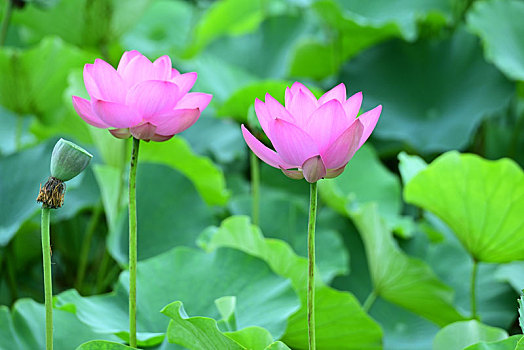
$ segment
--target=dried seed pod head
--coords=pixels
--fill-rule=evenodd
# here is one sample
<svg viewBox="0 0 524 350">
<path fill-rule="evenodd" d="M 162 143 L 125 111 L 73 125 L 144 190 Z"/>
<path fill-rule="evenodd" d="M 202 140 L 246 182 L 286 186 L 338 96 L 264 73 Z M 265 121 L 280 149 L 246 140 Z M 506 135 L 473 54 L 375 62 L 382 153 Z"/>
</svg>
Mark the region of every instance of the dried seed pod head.
<svg viewBox="0 0 524 350">
<path fill-rule="evenodd" d="M 40 186 L 40 190 L 37 198 L 37 202 L 41 202 L 44 208 L 49 208 L 53 209 L 60 208 L 63 204 L 66 187 L 64 182 L 74 178 L 84 170 L 93 156 L 82 148 L 71 142 L 61 138 L 56 144 L 52 152 L 50 169 L 51 171 L 51 176 L 43 186 Z"/>
<path fill-rule="evenodd" d="M 62 181 L 68 181 L 75 177 L 85 169 L 92 157 L 91 154 L 79 146 L 69 141 L 62 139 L 60 139 L 55 146 L 52 153 L 50 169 L 51 173 L 51 176 Z"/>
<path fill-rule="evenodd" d="M 50 177 L 43 187 L 41 185 L 37 199 L 36 198 L 37 202 L 41 202 L 45 208 L 55 209 L 59 208 L 63 205 L 65 192 L 66 187 L 64 182 L 54 177 Z"/>
</svg>

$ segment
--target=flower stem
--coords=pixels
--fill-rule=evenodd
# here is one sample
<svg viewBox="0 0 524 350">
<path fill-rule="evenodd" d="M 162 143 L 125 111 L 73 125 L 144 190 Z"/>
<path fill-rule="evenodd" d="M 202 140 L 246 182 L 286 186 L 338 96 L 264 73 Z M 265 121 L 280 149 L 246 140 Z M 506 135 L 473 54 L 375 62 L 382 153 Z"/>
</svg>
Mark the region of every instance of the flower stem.
<svg viewBox="0 0 524 350">
<path fill-rule="evenodd" d="M 51 258 L 50 239 L 50 208 L 42 207 L 41 225 L 42 243 L 43 265 L 44 280 L 45 302 L 46 328 L 46 350 L 53 350 L 53 335 L 52 292 Z"/>
<path fill-rule="evenodd" d="M 372 290 L 371 292 L 366 299 L 363 305 L 363 309 L 365 312 L 369 312 L 377 297 L 375 290 Z"/>
<path fill-rule="evenodd" d="M 260 176 L 260 171 L 259 162 L 257 156 L 252 152 L 250 152 L 251 183 L 252 201 L 252 216 L 253 224 L 259 226 L 259 205 L 260 200 L 259 198 Z"/>
<path fill-rule="evenodd" d="M 133 137 L 133 144 L 130 167 L 129 180 L 129 279 L 129 306 L 130 346 L 135 348 L 137 347 L 136 328 L 136 276 L 137 254 L 137 229 L 136 206 L 136 176 L 138 161 L 139 144 L 140 140 Z"/>
<path fill-rule="evenodd" d="M 80 291 L 84 279 L 91 246 L 92 239 L 94 235 L 97 224 L 101 215 L 102 209 L 101 205 L 97 205 L 94 210 L 93 214 L 92 214 L 82 243 L 79 261 L 79 264 L 77 270 L 76 289 Z"/>
<path fill-rule="evenodd" d="M 18 299 L 18 292 L 16 274 L 16 266 L 15 264 L 16 260 L 13 241 L 11 241 L 6 247 L 6 264 L 7 282 L 9 291 L 13 302 Z"/>
<path fill-rule="evenodd" d="M 24 119 L 21 115 L 17 113 L 16 118 L 15 140 L 15 148 L 17 151 L 21 149 L 22 145 L 22 137 L 24 125 Z"/>
<path fill-rule="evenodd" d="M 93 294 L 98 294 L 102 293 L 104 289 L 103 284 L 103 282 L 107 274 L 107 269 L 110 261 L 110 257 L 108 251 L 107 253 L 107 248 L 106 246 L 102 257 L 103 258 L 101 258 L 97 268 L 97 275 L 94 292 Z"/>
<path fill-rule="evenodd" d="M 478 266 L 478 263 L 476 259 L 473 259 L 472 273 L 471 278 L 470 303 L 471 301 L 471 314 L 472 312 L 471 318 L 474 319 L 478 319 L 478 317 L 476 307 L 476 282 Z"/>
<path fill-rule="evenodd" d="M 6 3 L 6 7 L 4 13 L 0 30 L 0 46 L 3 46 L 5 42 L 10 21 L 13 7 L 13 1 L 11 0 L 7 0 Z"/>
<path fill-rule="evenodd" d="M 310 183 L 310 208 L 309 213 L 308 236 L 308 272 L 307 295 L 307 311 L 308 333 L 309 350 L 316 350 L 315 329 L 315 286 L 315 230 L 317 206 L 317 183 Z"/>
</svg>

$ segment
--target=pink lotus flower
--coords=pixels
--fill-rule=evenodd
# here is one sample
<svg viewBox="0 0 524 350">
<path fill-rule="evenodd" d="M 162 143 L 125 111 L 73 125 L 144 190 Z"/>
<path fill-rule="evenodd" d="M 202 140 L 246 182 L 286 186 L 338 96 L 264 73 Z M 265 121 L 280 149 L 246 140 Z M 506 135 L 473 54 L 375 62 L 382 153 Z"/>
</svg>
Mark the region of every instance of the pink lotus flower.
<svg viewBox="0 0 524 350">
<path fill-rule="evenodd" d="M 172 67 L 171 61 L 168 56 L 163 56 L 152 62 L 137 51 L 129 51 L 124 53 L 116 70 L 111 65 L 100 59 L 96 59 L 94 64 L 86 64 L 84 68 L 84 83 L 89 94 L 90 101 L 73 95 L 73 105 L 80 117 L 89 124 L 99 128 L 115 128 L 109 130 L 113 135 L 119 138 L 127 138 L 131 136 L 143 140 L 164 141 L 170 139 L 173 135 L 181 132 L 193 125 L 210 102 L 212 95 L 198 92 L 188 92 L 194 84 L 197 78 L 197 73 L 193 72 L 182 74 Z"/>
<path fill-rule="evenodd" d="M 282 169 L 287 176 L 296 179 L 305 178 L 308 182 L 313 183 L 323 178 L 332 178 L 341 174 L 348 162 L 369 137 L 375 127 L 380 115 L 382 106 L 380 105 L 356 118 L 362 103 L 362 92 L 357 93 L 346 100 L 346 89 L 344 84 L 340 84 L 327 92 L 317 100 L 313 94 L 302 84 L 297 82 L 292 85 L 291 89 L 287 88 L 285 94 L 285 107 L 267 93 L 265 103 L 256 98 L 255 103 L 255 109 L 260 125 L 274 147 L 276 152 L 265 146 L 257 139 L 242 124 L 242 131 L 245 141 L 254 153 L 262 160 L 271 166 Z"/>
</svg>

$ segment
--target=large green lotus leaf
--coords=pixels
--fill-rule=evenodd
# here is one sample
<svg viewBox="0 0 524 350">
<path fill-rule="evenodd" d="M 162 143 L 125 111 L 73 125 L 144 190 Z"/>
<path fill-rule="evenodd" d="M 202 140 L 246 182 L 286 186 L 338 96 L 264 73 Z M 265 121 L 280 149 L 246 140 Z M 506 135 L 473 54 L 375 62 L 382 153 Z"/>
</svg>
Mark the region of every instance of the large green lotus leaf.
<svg viewBox="0 0 524 350">
<path fill-rule="evenodd" d="M 219 349 L 224 349 L 241 350 L 245 348 L 240 344 L 222 333 L 219 329 L 217 323 L 214 319 L 206 317 L 189 317 L 186 313 L 181 302 L 177 301 L 166 306 L 161 312 L 165 315 L 171 318 L 167 331 L 167 337 L 169 342 L 179 344 L 190 349 L 200 349 L 204 350 Z"/>
<path fill-rule="evenodd" d="M 514 349 L 516 350 L 524 350 L 524 337 L 522 338 L 518 341 L 516 348 Z"/>
<path fill-rule="evenodd" d="M 142 17 L 144 13 L 155 0 L 133 0 L 129 1 L 111 0 L 112 10 L 113 11 L 111 21 L 111 32 L 114 37 L 118 37 L 129 30 L 129 29 L 134 27 L 137 21 Z"/>
<path fill-rule="evenodd" d="M 462 321 L 451 324 L 441 329 L 434 338 L 433 346 L 433 350 L 463 350 L 464 348 L 482 341 L 497 341 L 505 339 L 509 336 L 506 331 L 502 329 L 485 325 L 476 320 L 471 320 L 469 321 Z"/>
<path fill-rule="evenodd" d="M 325 43 L 319 39 L 305 38 L 298 43 L 293 53 L 289 70 L 290 70 L 289 75 L 296 77 L 305 77 L 319 80 L 334 74 L 338 71 L 343 61 L 341 53 L 336 48 L 335 44 L 331 42 Z"/>
<path fill-rule="evenodd" d="M 323 0 L 314 2 L 312 7 L 329 26 L 338 31 L 337 36 L 326 41 L 315 38 L 309 38 L 300 41 L 294 52 L 290 70 L 292 76 L 310 77 L 316 79 L 322 79 L 337 72 L 343 63 L 361 51 L 391 37 L 402 35 L 398 27 L 391 22 L 380 25 L 376 25 L 349 11 L 344 11 L 336 0 Z"/>
<path fill-rule="evenodd" d="M 316 342 L 319 348 L 332 350 L 353 349 L 381 349 L 382 330 L 378 323 L 366 314 L 355 297 L 351 293 L 338 291 L 328 287 L 323 286 L 317 288 L 315 292 Z M 307 313 L 305 296 L 302 297 L 303 307 L 289 318 L 289 323 L 282 340 L 294 349 L 308 349 L 308 340 Z M 302 290 L 305 294 L 305 283 Z"/>
<path fill-rule="evenodd" d="M 137 197 L 138 260 L 146 259 L 167 251 L 178 245 L 194 246 L 198 234 L 205 228 L 214 223 L 212 210 L 201 198 L 190 181 L 181 174 L 165 165 L 148 163 L 139 163 L 137 174 Z M 127 210 L 117 212 L 124 215 L 117 217 L 117 228 L 111 231 L 108 240 L 109 250 L 114 259 L 123 265 L 127 265 L 128 257 L 128 223 Z M 144 149 L 152 144 L 146 144 Z"/>
<path fill-rule="evenodd" d="M 489 342 L 483 341 L 473 345 L 464 348 L 464 350 L 518 350 L 517 345 L 522 338 L 522 335 L 515 335 L 506 339 L 498 341 L 493 342 Z"/>
<path fill-rule="evenodd" d="M 0 75 L 2 79 L 0 83 L 0 104 L 9 109 L 19 114 L 34 114 L 40 117 L 45 116 L 50 119 L 50 113 L 56 114 L 58 110 L 63 109 L 62 93 L 67 86 L 67 77 L 71 69 L 83 66 L 86 62 L 93 61 L 93 56 L 65 43 L 60 38 L 46 38 L 37 46 L 25 51 L 21 51 L 17 49 L 5 49 L 0 52 Z"/>
<path fill-rule="evenodd" d="M 403 308 L 378 297 L 370 306 L 369 311 L 370 316 L 379 323 L 384 332 L 383 341 L 384 349 L 393 350 L 431 350 L 432 344 L 432 339 L 440 328 L 432 322 L 417 315 Z M 364 244 L 356 228 L 348 222 L 346 222 L 346 229 L 343 231 L 346 248 L 351 252 L 351 275 L 337 277 L 331 285 L 336 289 L 349 291 L 355 294 L 358 299 L 363 303 L 370 295 L 372 288 Z M 414 240 L 417 236 L 415 235 L 410 241 Z"/>
<path fill-rule="evenodd" d="M 96 341 L 90 341 L 83 344 L 79 346 L 76 350 L 122 350 L 135 349 L 120 343 L 98 340 L 94 340 Z"/>
<path fill-rule="evenodd" d="M 286 15 L 281 15 L 268 17 L 255 32 L 235 37 L 226 37 L 216 41 L 207 48 L 206 52 L 244 69 L 249 72 L 263 79 L 284 79 L 288 77 L 288 70 L 290 65 L 293 52 L 295 46 L 300 40 L 316 30 L 311 20 L 307 21 L 305 15 L 292 14 Z"/>
<path fill-rule="evenodd" d="M 11 313 L 8 308 L 4 306 L 0 306 L 0 349 L 5 350 L 32 350 L 45 348 L 45 314 L 44 305 L 38 303 L 29 299 L 20 299 L 15 303 Z M 77 319 L 74 314 L 63 310 L 53 309 L 54 333 L 53 332 L 54 345 L 54 349 L 59 350 L 70 350 L 83 343 L 89 340 L 98 339 L 117 340 L 117 338 L 111 335 L 95 332 L 88 328 Z"/>
<path fill-rule="evenodd" d="M 286 344 L 281 341 L 273 341 L 271 334 L 266 330 L 262 328 L 258 327 L 250 327 L 239 331 L 226 333 L 228 337 L 232 338 L 242 345 L 247 349 L 259 350 L 291 350 Z"/>
<path fill-rule="evenodd" d="M 148 144 L 143 144 L 140 151 L 139 159 L 144 162 L 153 162 L 167 165 L 179 171 L 192 181 L 202 197 L 209 205 L 222 205 L 226 203 L 229 195 L 226 186 L 223 172 L 208 158 L 194 154 L 185 140 L 179 137 L 175 137 L 167 142 L 152 142 Z"/>
<path fill-rule="evenodd" d="M 427 163 L 420 157 L 415 155 L 409 155 L 404 152 L 400 152 L 397 157 L 399 161 L 399 166 L 398 166 L 402 181 L 403 185 L 406 185 L 414 176 L 427 167 Z"/>
<path fill-rule="evenodd" d="M 142 16 L 132 29 L 126 32 L 120 40 L 122 45 L 127 48 L 136 48 L 141 52 L 152 57 L 156 57 L 173 52 L 179 53 L 187 46 L 190 39 L 190 34 L 195 16 L 197 16 L 197 9 L 190 3 L 185 1 L 163 0 L 156 0 L 144 12 Z"/>
<path fill-rule="evenodd" d="M 387 227 L 381 218 L 375 204 L 369 204 L 350 214 L 363 239 L 368 260 L 375 293 L 386 300 L 403 307 L 439 325 L 444 325 L 463 319 L 462 315 L 453 307 L 453 290 L 438 279 L 428 265 L 421 260 L 406 255 L 400 250 Z"/>
<path fill-rule="evenodd" d="M 400 181 L 397 176 L 390 172 L 381 162 L 371 146 L 363 146 L 355 155 L 342 174 L 333 179 L 320 181 L 319 185 L 321 198 L 332 208 L 342 215 L 346 216 L 366 203 L 376 202 L 380 214 L 386 221 L 389 227 L 405 237 L 411 234 L 409 228 L 403 228 L 408 224 L 407 219 L 403 219 L 400 215 L 402 207 Z"/>
<path fill-rule="evenodd" d="M 169 319 L 159 312 L 162 308 L 175 300 L 182 300 L 189 314 L 218 318 L 219 315 L 214 303 L 216 299 L 225 296 L 236 296 L 236 318 L 238 330 L 250 326 L 259 326 L 267 329 L 274 336 L 278 338 L 283 334 L 286 326 L 286 319 L 299 307 L 299 302 L 289 281 L 274 274 L 263 261 L 239 251 L 230 249 L 222 249 L 209 253 L 184 247 L 179 247 L 139 263 L 137 270 L 137 323 L 139 343 L 144 346 L 159 344 L 164 337 Z M 57 306 L 75 310 L 78 318 L 96 331 L 116 334 L 126 340 L 128 336 L 128 272 L 123 272 L 114 292 L 109 294 L 83 298 L 75 291 L 68 291 L 57 296 Z"/>
<path fill-rule="evenodd" d="M 290 348 L 284 343 L 280 341 L 277 341 L 267 346 L 265 350 L 290 350 Z"/>
<path fill-rule="evenodd" d="M 505 74 L 510 78 L 516 80 L 524 80 L 524 43 L 521 38 L 524 36 L 524 27 L 522 24 L 522 18 L 524 15 L 524 2 L 513 0 L 511 1 L 488 1 L 476 3 L 467 14 L 467 23 L 470 30 L 478 35 L 483 41 L 486 58 L 492 62 Z"/>
<path fill-rule="evenodd" d="M 152 0 L 133 0 L 129 1 L 105 0 L 88 1 L 84 0 L 77 0 L 73 1 L 54 1 L 54 6 L 34 6 L 30 3 L 22 10 L 14 11 L 13 22 L 26 28 L 25 36 L 30 40 L 36 42 L 49 35 L 57 35 L 69 43 L 79 46 L 90 46 L 100 48 L 115 39 L 134 23 L 142 14 Z M 75 23 L 74 27 L 70 23 Z"/>
<path fill-rule="evenodd" d="M 211 42 L 220 37 L 226 35 L 238 35 L 251 32 L 256 30 L 266 15 L 264 5 L 264 3 L 255 1 L 233 0 L 223 0 L 225 1 L 214 2 L 206 11 L 199 20 L 192 34 L 192 39 L 184 54 L 185 57 L 190 57 L 195 55 Z"/>
<path fill-rule="evenodd" d="M 402 0 L 393 2 L 386 0 L 361 1 L 357 0 L 334 0 L 342 7 L 343 15 L 347 18 L 351 18 L 356 22 L 363 23 L 371 27 L 382 27 L 389 24 L 395 26 L 401 33 L 404 38 L 411 41 L 415 40 L 418 34 L 418 24 L 422 22 L 430 22 L 434 24 L 443 25 L 452 21 L 453 7 L 452 2 L 444 0 L 430 0 L 426 1 L 410 0 Z"/>
<path fill-rule="evenodd" d="M 234 216 L 225 220 L 220 227 L 213 232 L 207 231 L 205 235 L 200 238 L 200 245 L 209 250 L 214 250 L 220 247 L 229 247 L 237 249 L 258 257 L 267 262 L 276 273 L 291 280 L 295 289 L 301 296 L 302 306 L 298 312 L 291 316 L 286 332 L 282 340 L 289 346 L 295 349 L 307 349 L 306 295 L 307 259 L 296 255 L 288 244 L 280 240 L 265 238 L 257 227 L 250 224 L 249 218 L 242 216 Z M 316 284 L 316 338 L 318 347 L 324 349 L 380 349 L 382 332 L 377 324 L 365 314 L 355 297 L 349 293 L 337 291 L 325 285 L 317 279 Z"/>
<path fill-rule="evenodd" d="M 522 213 L 524 209 L 524 173 L 514 162 L 508 159 L 489 161 L 472 154 L 463 154 L 453 151 L 439 157 L 410 181 L 405 188 L 404 195 L 407 202 L 420 206 L 434 213 L 451 228 L 469 253 L 478 261 L 503 263 L 515 260 L 524 260 L 524 247 L 520 243 L 524 238 L 524 226 L 522 226 Z"/>
<path fill-rule="evenodd" d="M 47 35 L 55 35 L 60 36 L 63 40 L 76 45 L 89 45 L 93 46 L 99 43 L 105 30 L 107 35 L 111 13 L 107 1 L 93 1 L 90 5 L 84 0 L 76 1 L 59 1 L 53 6 L 49 6 L 41 7 L 30 4 L 20 11 L 15 11 L 12 18 L 14 23 L 24 26 L 30 32 L 25 34 L 34 42 L 37 42 Z M 88 29 L 94 30 L 89 34 Z M 77 24 L 71 27 L 71 23 Z"/>
<path fill-rule="evenodd" d="M 432 350 L 432 341 L 439 329 L 437 325 L 401 307 L 388 302 L 381 298 L 377 298 L 371 307 L 369 311 L 370 316 L 380 324 L 384 332 L 384 338 L 383 343 L 384 349 L 391 350 Z"/>
<path fill-rule="evenodd" d="M 283 349 L 290 349 L 286 345 L 281 342 L 274 342 L 271 334 L 266 330 L 262 328 L 258 327 L 249 327 L 242 330 L 233 332 L 229 332 L 225 333 L 228 337 L 234 340 L 243 346 L 248 349 L 258 350 L 262 350 L 270 348 L 278 343 L 282 344 Z"/>
<path fill-rule="evenodd" d="M 418 35 L 418 24 L 424 24 L 433 30 L 441 27 L 450 21 L 451 9 L 447 1 L 437 0 L 420 2 L 412 0 L 391 2 L 387 1 L 349 1 L 324 0 L 314 2 L 312 7 L 329 26 L 337 31 L 336 36 L 330 35 L 325 39 L 311 38 L 300 42 L 295 50 L 291 70 L 291 75 L 321 79 L 338 72 L 343 63 L 365 49 L 393 37 L 401 37 L 410 41 L 415 40 Z"/>
<path fill-rule="evenodd" d="M 31 118 L 24 117 L 17 115 L 10 111 L 0 106 L 0 119 L 2 123 L 2 127 L 0 130 L 0 138 L 2 141 L 0 144 L 0 157 L 6 156 L 35 143 L 35 138 L 29 131 L 29 126 L 31 122 Z"/>
<path fill-rule="evenodd" d="M 431 242 L 427 239 L 424 243 L 404 248 L 411 254 L 417 255 L 424 259 L 441 279 L 455 291 L 454 305 L 465 315 L 471 315 L 471 293 L 470 284 L 463 282 L 471 280 L 472 266 L 472 261 L 471 257 L 448 227 L 440 220 L 427 211 L 424 215 L 424 220 L 421 224 L 432 230 L 442 238 L 436 242 Z M 500 265 L 494 264 L 479 263 L 477 272 L 476 289 L 476 297 L 477 313 L 482 321 L 487 324 L 505 329 L 509 328 L 514 321 L 515 315 L 515 291 L 496 274 Z M 422 232 L 416 238 L 425 238 Z"/>
<path fill-rule="evenodd" d="M 243 349 L 258 350 L 271 349 L 275 346 L 280 346 L 279 349 L 290 349 L 280 342 L 273 342 L 273 337 L 268 331 L 260 327 L 248 327 L 238 331 L 230 332 L 221 332 L 215 319 L 204 317 L 189 317 L 186 313 L 181 302 L 178 301 L 166 306 L 161 312 L 171 318 L 167 332 L 167 337 L 170 342 L 182 345 L 189 349 L 198 349 L 205 350 L 224 349 L 239 350 Z"/>
<path fill-rule="evenodd" d="M 510 263 L 498 266 L 495 273 L 496 278 L 507 282 L 511 285 L 516 292 L 520 293 L 524 288 L 524 261 L 515 261 Z"/>
<path fill-rule="evenodd" d="M 484 117 L 506 105 L 513 92 L 513 87 L 500 72 L 483 60 L 481 50 L 476 37 L 458 29 L 452 37 L 438 42 L 422 41 L 412 44 L 399 41 L 392 41 L 370 49 L 357 56 L 343 68 L 342 80 L 355 92 L 361 89 L 364 93 L 364 111 L 380 104 L 384 106 L 381 117 L 373 134 L 383 139 L 403 142 L 424 153 L 467 147 L 471 135 Z"/>
</svg>

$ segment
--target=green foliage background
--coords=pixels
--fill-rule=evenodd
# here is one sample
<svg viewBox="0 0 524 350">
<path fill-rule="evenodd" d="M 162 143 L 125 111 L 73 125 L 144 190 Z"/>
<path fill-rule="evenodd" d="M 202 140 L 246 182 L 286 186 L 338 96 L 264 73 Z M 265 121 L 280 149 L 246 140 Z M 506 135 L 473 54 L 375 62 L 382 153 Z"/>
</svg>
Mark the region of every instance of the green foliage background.
<svg viewBox="0 0 524 350">
<path fill-rule="evenodd" d="M 0 15 L 6 25 L 4 44 L 0 49 L 0 303 L 0 349 L 43 349 L 44 320 L 37 187 L 47 179 L 52 146 L 61 136 L 77 143 L 95 156 L 88 170 L 68 184 L 64 208 L 53 212 L 51 233 L 55 303 L 55 349 L 127 349 L 127 227 L 126 180 L 130 144 L 84 123 L 73 111 L 71 95 L 86 96 L 82 78 L 83 65 L 101 57 L 115 66 L 124 50 L 138 49 L 152 60 L 167 53 L 178 70 L 199 72 L 195 89 L 215 96 L 195 126 L 165 143 L 142 143 L 138 176 L 138 346 L 150 349 L 306 349 L 305 290 L 308 183 L 288 179 L 279 171 L 261 163 L 260 224 L 252 225 L 249 154 L 238 125 L 254 120 L 253 100 L 269 93 L 282 102 L 285 88 L 298 79 L 319 95 L 342 81 L 351 93 L 364 91 L 363 112 L 382 103 L 383 111 L 374 134 L 338 178 L 319 182 L 321 200 L 317 228 L 317 266 L 321 280 L 317 287 L 317 340 L 319 349 L 451 350 L 460 349 L 524 349 L 517 299 L 524 285 L 524 0 L 192 0 L 2 0 Z M 478 320 L 471 320 L 470 280 L 473 263 L 478 262 L 476 293 Z"/>
</svg>

